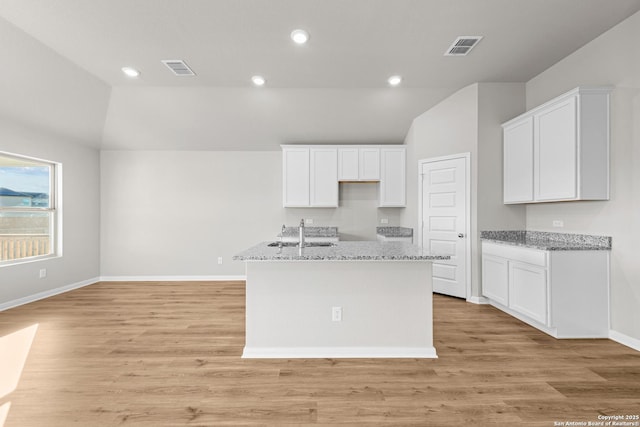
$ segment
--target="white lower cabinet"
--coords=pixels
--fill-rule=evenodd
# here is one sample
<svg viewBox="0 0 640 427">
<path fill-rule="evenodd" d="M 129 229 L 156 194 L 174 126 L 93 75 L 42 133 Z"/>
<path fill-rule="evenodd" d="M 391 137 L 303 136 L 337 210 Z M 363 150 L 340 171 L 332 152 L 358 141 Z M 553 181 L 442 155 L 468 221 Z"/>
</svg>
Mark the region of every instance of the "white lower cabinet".
<svg viewBox="0 0 640 427">
<path fill-rule="evenodd" d="M 508 292 L 509 296 L 508 301 L 509 306 L 513 309 L 543 324 L 548 325 L 547 312 L 547 280 L 546 275 L 547 271 L 545 268 L 510 260 L 509 265 Z"/>
<path fill-rule="evenodd" d="M 482 263 L 482 272 L 483 294 L 485 297 L 504 305 L 508 305 L 509 285 L 509 278 L 508 263 L 506 259 L 490 255 L 483 254 Z"/>
<path fill-rule="evenodd" d="M 411 236 L 396 236 L 392 237 L 386 236 L 379 234 L 376 235 L 376 240 L 379 242 L 398 242 L 409 243 L 413 243 L 413 237 Z"/>
<path fill-rule="evenodd" d="M 607 338 L 609 334 L 609 251 L 597 250 L 549 251 L 483 241 L 482 246 L 482 295 L 488 299 L 491 305 L 557 338 Z"/>
</svg>

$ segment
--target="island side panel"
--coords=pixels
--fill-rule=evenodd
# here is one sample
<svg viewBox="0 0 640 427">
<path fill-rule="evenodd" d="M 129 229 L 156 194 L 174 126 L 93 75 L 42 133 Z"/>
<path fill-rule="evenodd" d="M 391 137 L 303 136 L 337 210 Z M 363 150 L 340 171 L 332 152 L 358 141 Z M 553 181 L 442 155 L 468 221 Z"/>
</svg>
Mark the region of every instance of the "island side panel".
<svg viewBox="0 0 640 427">
<path fill-rule="evenodd" d="M 246 306 L 246 344 L 243 357 L 437 357 L 433 346 L 431 261 L 260 261 L 247 263 Z M 342 322 L 332 322 L 332 307 L 342 307 Z"/>
</svg>

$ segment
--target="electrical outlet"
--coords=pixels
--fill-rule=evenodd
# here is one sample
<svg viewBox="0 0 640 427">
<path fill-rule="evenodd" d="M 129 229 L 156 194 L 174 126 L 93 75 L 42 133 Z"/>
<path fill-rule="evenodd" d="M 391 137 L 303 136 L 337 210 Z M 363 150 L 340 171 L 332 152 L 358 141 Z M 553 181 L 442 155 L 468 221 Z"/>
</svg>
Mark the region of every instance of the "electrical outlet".
<svg viewBox="0 0 640 427">
<path fill-rule="evenodd" d="M 341 322 L 342 320 L 342 307 L 332 307 L 332 321 L 335 322 Z"/>
<path fill-rule="evenodd" d="M 388 218 L 382 218 L 380 221 L 381 224 L 388 224 L 389 221 Z"/>
<path fill-rule="evenodd" d="M 314 220 L 311 218 L 307 218 L 309 219 L 305 219 L 305 225 L 310 225 L 314 223 Z"/>
<path fill-rule="evenodd" d="M 559 228 L 564 227 L 564 223 L 563 220 L 553 220 L 552 225 L 554 226 L 552 227 L 557 227 Z"/>
<path fill-rule="evenodd" d="M 217 261 L 219 265 L 223 264 L 223 257 L 218 257 Z"/>
<path fill-rule="evenodd" d="M 43 268 L 39 270 L 39 278 L 46 278 L 47 274 L 47 270 Z"/>
</svg>

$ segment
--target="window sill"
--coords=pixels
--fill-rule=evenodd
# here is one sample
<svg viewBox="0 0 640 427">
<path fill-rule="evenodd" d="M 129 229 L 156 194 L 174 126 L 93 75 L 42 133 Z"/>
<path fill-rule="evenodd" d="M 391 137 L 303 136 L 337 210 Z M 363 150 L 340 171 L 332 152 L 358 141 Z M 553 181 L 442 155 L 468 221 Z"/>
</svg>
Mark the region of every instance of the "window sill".
<svg viewBox="0 0 640 427">
<path fill-rule="evenodd" d="M 18 265 L 38 262 L 50 260 L 63 257 L 60 255 L 54 254 L 45 255 L 25 258 L 14 259 L 12 260 L 0 261 L 0 268 Z"/>
</svg>

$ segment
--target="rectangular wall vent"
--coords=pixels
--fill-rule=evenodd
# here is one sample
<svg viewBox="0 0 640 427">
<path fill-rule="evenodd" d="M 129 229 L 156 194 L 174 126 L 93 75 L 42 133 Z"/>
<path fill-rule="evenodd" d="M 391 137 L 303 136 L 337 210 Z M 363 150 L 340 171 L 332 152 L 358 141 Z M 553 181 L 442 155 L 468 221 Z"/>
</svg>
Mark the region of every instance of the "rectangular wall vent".
<svg viewBox="0 0 640 427">
<path fill-rule="evenodd" d="M 460 36 L 456 38 L 456 39 L 443 55 L 448 56 L 464 56 L 468 54 L 471 50 L 482 38 L 482 36 Z"/>
<path fill-rule="evenodd" d="M 191 68 L 182 60 L 162 60 L 161 62 L 165 64 L 176 76 L 195 76 L 195 74 Z"/>
</svg>

